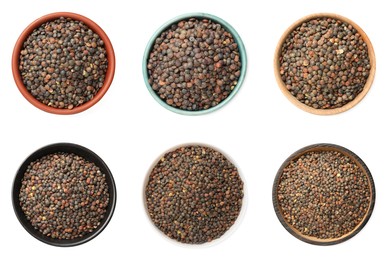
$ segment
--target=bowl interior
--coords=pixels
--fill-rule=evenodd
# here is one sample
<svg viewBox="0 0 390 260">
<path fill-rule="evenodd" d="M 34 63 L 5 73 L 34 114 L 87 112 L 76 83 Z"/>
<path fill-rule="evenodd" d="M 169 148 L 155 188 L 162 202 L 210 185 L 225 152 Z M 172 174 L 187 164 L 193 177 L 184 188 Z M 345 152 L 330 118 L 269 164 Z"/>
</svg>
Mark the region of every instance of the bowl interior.
<svg viewBox="0 0 390 260">
<path fill-rule="evenodd" d="M 113 177 L 108 167 L 101 158 L 93 152 L 86 148 L 75 144 L 65 143 L 59 143 L 44 147 L 36 151 L 27 158 L 22 164 L 18 170 L 13 184 L 12 199 L 14 210 L 22 226 L 33 236 L 39 240 L 48 244 L 58 246 L 75 246 L 86 242 L 97 236 L 108 224 L 113 214 L 116 203 L 116 189 Z M 92 232 L 81 238 L 66 240 L 55 239 L 47 237 L 33 227 L 23 212 L 19 202 L 19 194 L 22 183 L 21 182 L 29 164 L 33 161 L 51 153 L 62 152 L 73 153 L 80 156 L 93 163 L 100 168 L 101 172 L 105 175 L 110 197 L 105 216 L 98 227 Z"/>
<path fill-rule="evenodd" d="M 12 71 L 15 82 L 19 90 L 26 99 L 37 108 L 50 113 L 59 114 L 73 114 L 81 112 L 89 108 L 98 102 L 105 94 L 112 83 L 115 72 L 115 54 L 110 40 L 104 31 L 94 22 L 88 18 L 78 14 L 67 12 L 56 12 L 41 17 L 33 22 L 22 32 L 17 41 L 14 48 L 12 58 Z M 61 17 L 65 17 L 84 22 L 91 30 L 98 34 L 101 39 L 103 40 L 107 55 L 108 65 L 103 86 L 101 88 L 92 99 L 85 103 L 72 109 L 61 109 L 47 106 L 34 98 L 27 89 L 24 84 L 19 69 L 20 53 L 26 40 L 35 29 L 39 27 L 44 23 L 60 18 Z"/>
<path fill-rule="evenodd" d="M 143 186 L 142 194 L 145 213 L 151 224 L 160 236 L 172 243 L 178 245 L 185 247 L 206 247 L 213 246 L 220 243 L 232 235 L 239 226 L 243 220 L 246 210 L 248 202 L 248 195 L 246 182 L 241 170 L 235 161 L 228 155 L 223 151 L 215 147 L 208 144 L 198 143 L 184 143 L 172 147 L 160 154 L 153 162 L 149 168 L 145 176 Z M 180 242 L 174 239 L 170 238 L 153 223 L 152 219 L 149 214 L 147 205 L 147 201 L 145 192 L 152 172 L 154 168 L 165 154 L 172 152 L 181 147 L 185 147 L 187 146 L 200 146 L 210 148 L 220 153 L 228 159 L 238 170 L 239 176 L 244 184 L 243 189 L 243 197 L 240 212 L 237 218 L 232 226 L 220 237 L 209 242 L 201 244 L 189 244 Z"/>
<path fill-rule="evenodd" d="M 149 41 L 145 50 L 143 58 L 143 63 L 142 65 L 144 81 L 149 91 L 156 101 L 165 108 L 176 113 L 184 115 L 201 115 L 209 113 L 215 111 L 219 109 L 231 100 L 236 94 L 239 90 L 244 80 L 246 72 L 247 66 L 247 59 L 244 44 L 236 30 L 228 23 L 222 19 L 216 16 L 210 14 L 204 13 L 190 13 L 181 15 L 170 20 L 160 27 L 153 35 Z M 238 45 L 239 55 L 240 53 L 241 69 L 241 73 L 237 84 L 233 90 L 227 98 L 222 101 L 217 105 L 204 110 L 194 111 L 189 111 L 180 109 L 169 105 L 161 99 L 157 93 L 153 90 L 149 83 L 149 75 L 147 67 L 150 52 L 151 52 L 154 46 L 156 38 L 160 36 L 161 33 L 168 29 L 171 25 L 179 22 L 183 20 L 190 19 L 188 18 L 208 19 L 214 22 L 221 24 L 224 29 L 231 33 L 235 41 Z"/>
<path fill-rule="evenodd" d="M 331 13 L 319 13 L 306 16 L 300 19 L 294 23 L 284 32 L 279 41 L 276 48 L 274 59 L 274 72 L 276 79 L 278 85 L 284 95 L 296 106 L 303 110 L 313 114 L 322 115 L 329 115 L 341 113 L 346 111 L 350 109 L 359 103 L 363 99 L 370 89 L 374 79 L 376 68 L 376 62 L 374 50 L 371 42 L 366 34 L 356 23 L 349 19 L 340 15 Z M 367 45 L 370 62 L 371 67 L 369 76 L 363 89 L 353 100 L 347 103 L 343 106 L 338 108 L 328 109 L 316 109 L 301 102 L 292 95 L 287 89 L 281 77 L 280 72 L 280 65 L 279 58 L 281 54 L 283 45 L 285 41 L 294 30 L 303 23 L 316 18 L 325 18 L 323 17 L 336 19 L 347 23 L 353 26 L 358 32 L 361 36 L 364 41 Z"/>
<path fill-rule="evenodd" d="M 316 144 L 314 145 L 308 146 L 301 149 L 294 153 L 288 158 L 284 162 L 279 169 L 274 182 L 273 191 L 273 202 L 274 206 L 277 216 L 284 227 L 293 235 L 299 239 L 303 241 L 311 244 L 320 245 L 331 245 L 340 243 L 345 241 L 349 239 L 358 233 L 365 225 L 368 221 L 372 213 L 375 203 L 375 188 L 373 179 L 371 174 L 368 168 L 362 160 L 355 154 L 351 151 L 341 146 L 336 145 L 332 144 Z M 280 178 L 283 173 L 283 169 L 292 161 L 295 160 L 304 154 L 311 152 L 317 152 L 320 151 L 336 151 L 352 159 L 360 169 L 364 172 L 368 179 L 370 192 L 371 195 L 369 207 L 365 215 L 359 225 L 358 225 L 350 232 L 340 237 L 332 239 L 319 239 L 315 237 L 304 235 L 298 230 L 288 223 L 284 218 L 277 197 L 277 192 L 278 186 L 280 182 Z"/>
</svg>

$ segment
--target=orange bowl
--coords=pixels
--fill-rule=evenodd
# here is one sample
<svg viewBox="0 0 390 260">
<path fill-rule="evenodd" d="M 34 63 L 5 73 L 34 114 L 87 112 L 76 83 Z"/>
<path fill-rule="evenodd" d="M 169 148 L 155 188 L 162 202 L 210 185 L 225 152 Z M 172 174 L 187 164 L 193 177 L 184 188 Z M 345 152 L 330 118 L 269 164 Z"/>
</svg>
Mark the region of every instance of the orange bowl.
<svg viewBox="0 0 390 260">
<path fill-rule="evenodd" d="M 39 18 L 30 24 L 22 33 L 19 37 L 15 45 L 12 56 L 12 71 L 15 82 L 19 90 L 26 99 L 37 108 L 50 113 L 63 115 L 70 114 L 75 114 L 83 111 L 89 108 L 98 102 L 102 98 L 109 88 L 112 82 L 115 72 L 115 54 L 111 43 L 105 32 L 94 22 L 88 18 L 78 14 L 66 12 L 57 12 L 55 13 L 48 14 Z M 24 84 L 19 70 L 20 56 L 21 49 L 23 48 L 23 44 L 33 31 L 44 23 L 60 18 L 61 17 L 72 18 L 70 19 L 81 21 L 99 36 L 103 40 L 107 55 L 108 65 L 105 78 L 103 85 L 92 99 L 72 109 L 64 109 L 51 107 L 44 104 L 37 100 L 27 89 Z"/>
</svg>

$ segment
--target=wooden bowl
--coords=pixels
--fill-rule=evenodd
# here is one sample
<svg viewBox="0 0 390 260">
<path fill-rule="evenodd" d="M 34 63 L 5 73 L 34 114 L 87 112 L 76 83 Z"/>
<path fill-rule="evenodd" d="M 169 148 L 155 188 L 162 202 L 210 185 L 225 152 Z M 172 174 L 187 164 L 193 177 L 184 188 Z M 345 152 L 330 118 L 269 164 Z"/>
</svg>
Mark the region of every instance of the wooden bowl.
<svg viewBox="0 0 390 260">
<path fill-rule="evenodd" d="M 272 196 L 274 209 L 279 220 L 288 232 L 297 238 L 305 242 L 316 245 L 331 245 L 343 242 L 351 238 L 361 231 L 368 221 L 374 208 L 375 202 L 375 188 L 372 176 L 369 170 L 363 161 L 355 154 L 351 151 L 341 146 L 330 144 L 315 144 L 303 148 L 297 151 L 285 160 L 279 169 L 275 178 L 273 186 L 273 192 Z M 289 165 L 290 162 L 295 160 L 308 152 L 317 152 L 319 151 L 336 151 L 352 159 L 355 164 L 366 174 L 368 180 L 371 198 L 367 211 L 361 222 L 350 232 L 338 238 L 326 239 L 321 239 L 314 237 L 305 235 L 288 223 L 285 219 L 282 213 L 278 198 L 278 188 L 284 168 Z"/>
<path fill-rule="evenodd" d="M 341 113 L 350 109 L 360 102 L 368 92 L 373 82 L 376 68 L 376 63 L 374 50 L 372 45 L 368 37 L 362 29 L 355 23 L 349 19 L 339 15 L 330 13 L 318 13 L 306 16 L 300 19 L 294 23 L 284 32 L 279 41 L 275 52 L 274 61 L 274 73 L 279 87 L 285 96 L 295 105 L 301 109 L 305 111 L 313 114 L 322 115 L 329 115 Z M 363 89 L 355 98 L 341 107 L 329 109 L 317 109 L 307 105 L 301 102 L 294 96 L 289 92 L 286 86 L 281 77 L 280 72 L 280 63 L 279 59 L 281 54 L 283 44 L 292 31 L 293 31 L 299 26 L 303 23 L 313 19 L 319 18 L 323 18 L 323 17 L 336 19 L 349 24 L 353 26 L 362 37 L 362 38 L 367 45 L 370 62 L 371 67 L 369 76 Z"/>
<path fill-rule="evenodd" d="M 115 71 L 115 54 L 111 43 L 108 37 L 102 29 L 94 22 L 88 18 L 78 14 L 66 12 L 58 12 L 54 13 L 48 14 L 39 18 L 30 24 L 22 33 L 19 37 L 15 45 L 12 56 L 12 71 L 15 82 L 19 90 L 22 94 L 31 104 L 40 109 L 49 113 L 65 115 L 68 114 L 75 114 L 83 111 L 91 107 L 95 104 L 102 98 L 109 88 L 114 77 Z M 100 89 L 92 99 L 85 103 L 72 109 L 65 109 L 51 107 L 44 104 L 39 101 L 28 91 L 23 82 L 19 69 L 20 53 L 25 41 L 35 29 L 39 27 L 44 23 L 60 18 L 61 17 L 70 18 L 74 20 L 82 21 L 86 25 L 93 31 L 103 40 L 107 55 L 108 65 L 103 86 Z"/>
</svg>

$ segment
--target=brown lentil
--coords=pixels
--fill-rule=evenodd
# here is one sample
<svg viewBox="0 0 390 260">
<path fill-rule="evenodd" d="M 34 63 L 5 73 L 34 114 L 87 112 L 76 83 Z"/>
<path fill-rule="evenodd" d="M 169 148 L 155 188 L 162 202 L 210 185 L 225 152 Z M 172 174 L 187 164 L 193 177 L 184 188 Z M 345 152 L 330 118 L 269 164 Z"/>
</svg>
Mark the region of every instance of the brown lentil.
<svg viewBox="0 0 390 260">
<path fill-rule="evenodd" d="M 207 19 L 190 18 L 174 24 L 156 38 L 155 43 L 150 52 L 147 66 L 149 77 L 149 83 L 157 95 L 169 105 L 184 110 L 193 111 L 204 110 L 217 105 L 228 97 L 237 84 L 240 74 L 241 64 L 238 46 L 231 34 L 223 28 L 220 24 Z"/>
<path fill-rule="evenodd" d="M 307 105 L 316 109 L 331 109 L 340 107 L 355 99 L 358 94 L 363 90 L 369 76 L 371 67 L 367 44 L 362 37 L 353 26 L 345 22 L 336 19 L 326 18 L 316 18 L 305 22 L 295 28 L 287 37 L 282 45 L 281 52 L 279 59 L 281 77 L 288 91 L 302 103 Z"/>
<path fill-rule="evenodd" d="M 145 189 L 146 203 L 149 214 L 154 224 L 169 237 L 183 243 L 198 244 L 209 242 L 222 236 L 235 222 L 240 212 L 243 198 L 243 183 L 235 166 L 222 154 L 210 148 L 201 146 L 186 146 L 167 153 L 160 159 L 151 172 Z"/>
<path fill-rule="evenodd" d="M 23 83 L 32 96 L 45 105 L 56 108 L 65 109 L 72 109 L 85 103 L 92 99 L 103 85 L 108 65 L 104 43 L 100 37 L 82 22 L 68 18 L 63 17 L 44 23 L 33 31 L 24 42 L 20 52 L 19 69 Z"/>
<path fill-rule="evenodd" d="M 353 231 L 362 221 L 370 207 L 371 193 L 368 177 L 356 163 L 348 156 L 336 151 L 315 151 L 308 152 L 293 160 L 284 168 L 279 180 L 277 191 L 277 197 L 278 203 L 282 216 L 289 224 L 303 235 L 320 239 L 332 239 L 341 237 Z"/>
<path fill-rule="evenodd" d="M 96 165 L 75 154 L 62 152 L 47 155 L 31 163 L 28 167 L 23 177 L 19 197 L 20 205 L 26 217 L 35 229 L 39 230 L 45 236 L 57 239 L 73 239 L 82 237 L 94 231 L 100 224 L 105 215 L 109 200 L 108 186 L 106 182 L 105 176 Z"/>
</svg>

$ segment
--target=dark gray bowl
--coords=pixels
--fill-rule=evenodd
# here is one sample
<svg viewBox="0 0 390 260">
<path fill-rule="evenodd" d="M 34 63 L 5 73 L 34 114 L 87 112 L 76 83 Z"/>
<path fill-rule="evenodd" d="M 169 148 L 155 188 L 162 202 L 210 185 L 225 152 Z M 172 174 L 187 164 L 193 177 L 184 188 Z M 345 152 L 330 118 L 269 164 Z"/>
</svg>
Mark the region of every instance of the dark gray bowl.
<svg viewBox="0 0 390 260">
<path fill-rule="evenodd" d="M 12 194 L 12 202 L 15 213 L 22 226 L 35 238 L 43 242 L 54 246 L 65 247 L 80 245 L 91 240 L 100 234 L 108 224 L 114 212 L 116 203 L 116 189 L 113 177 L 109 169 L 102 159 L 96 154 L 90 150 L 77 144 L 67 143 L 56 143 L 41 148 L 36 151 L 26 158 L 19 168 L 16 174 L 13 185 Z M 109 194 L 110 198 L 106 214 L 101 223 L 94 231 L 81 238 L 67 240 L 50 238 L 44 235 L 38 230 L 34 228 L 23 212 L 19 202 L 19 196 L 21 185 L 21 181 L 29 164 L 33 161 L 51 153 L 62 152 L 73 153 L 80 156 L 93 163 L 100 168 L 101 172 L 105 175 L 109 190 Z"/>
</svg>

